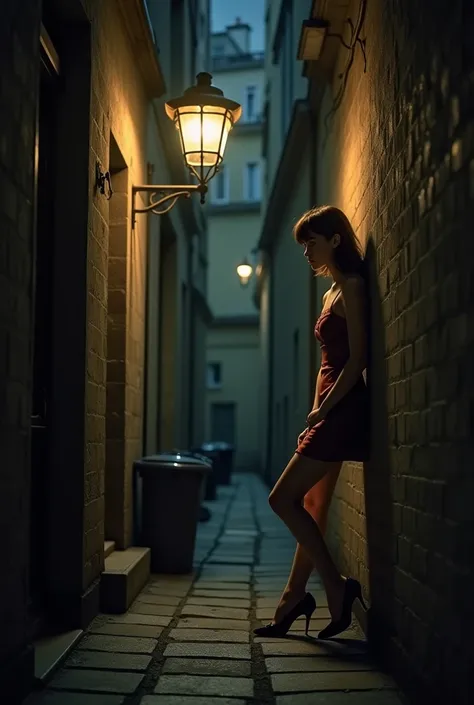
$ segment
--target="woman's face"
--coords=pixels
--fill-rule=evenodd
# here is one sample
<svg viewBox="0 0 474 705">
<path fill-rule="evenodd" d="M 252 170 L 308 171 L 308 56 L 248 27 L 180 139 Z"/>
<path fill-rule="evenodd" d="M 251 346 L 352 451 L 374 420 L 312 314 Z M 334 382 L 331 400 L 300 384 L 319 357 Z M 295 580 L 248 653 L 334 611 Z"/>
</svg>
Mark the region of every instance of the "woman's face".
<svg viewBox="0 0 474 705">
<path fill-rule="evenodd" d="M 339 235 L 334 235 L 329 241 L 323 235 L 314 234 L 304 245 L 304 255 L 308 261 L 312 269 L 315 270 L 328 265 L 332 260 L 333 250 L 339 243 Z"/>
</svg>

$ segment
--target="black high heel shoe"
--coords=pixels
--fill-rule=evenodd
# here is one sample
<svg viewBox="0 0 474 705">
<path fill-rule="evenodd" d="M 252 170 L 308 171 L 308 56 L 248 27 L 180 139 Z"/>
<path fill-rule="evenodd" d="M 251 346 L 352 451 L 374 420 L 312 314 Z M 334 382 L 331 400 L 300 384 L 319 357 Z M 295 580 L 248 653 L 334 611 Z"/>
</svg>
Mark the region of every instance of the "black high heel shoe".
<svg viewBox="0 0 474 705">
<path fill-rule="evenodd" d="M 283 617 L 281 621 L 275 624 L 269 624 L 263 627 L 258 628 L 254 630 L 254 635 L 266 637 L 282 637 L 286 635 L 295 620 L 302 615 L 306 615 L 306 628 L 305 632 L 307 636 L 311 617 L 316 608 L 316 603 L 314 598 L 310 593 L 306 593 L 304 598 L 297 603 L 294 608 Z"/>
<path fill-rule="evenodd" d="M 337 620 L 333 620 L 328 626 L 319 633 L 318 638 L 323 639 L 331 638 L 344 631 L 349 627 L 352 621 L 352 607 L 355 599 L 359 599 L 365 611 L 367 608 L 363 599 L 361 585 L 357 580 L 348 577 L 345 584 L 341 617 Z"/>
</svg>

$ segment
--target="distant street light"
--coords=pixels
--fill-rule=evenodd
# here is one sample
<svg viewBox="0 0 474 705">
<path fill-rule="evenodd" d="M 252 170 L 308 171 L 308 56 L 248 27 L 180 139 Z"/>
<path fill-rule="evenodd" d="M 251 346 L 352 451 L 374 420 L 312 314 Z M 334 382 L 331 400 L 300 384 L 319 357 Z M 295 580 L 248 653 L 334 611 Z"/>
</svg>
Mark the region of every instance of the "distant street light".
<svg viewBox="0 0 474 705">
<path fill-rule="evenodd" d="M 246 257 L 237 267 L 237 273 L 239 277 L 240 281 L 242 287 L 246 287 L 248 284 L 253 272 L 253 268 L 248 261 Z"/>
<path fill-rule="evenodd" d="M 165 105 L 166 114 L 174 123 L 179 133 L 182 152 L 186 163 L 191 173 L 197 180 L 198 184 L 170 185 L 144 185 L 132 186 L 132 228 L 135 223 L 137 213 L 152 212 L 159 215 L 166 213 L 174 206 L 180 196 L 189 197 L 192 191 L 201 193 L 201 203 L 204 203 L 209 181 L 216 174 L 223 159 L 228 136 L 232 128 L 240 118 L 242 110 L 240 104 L 225 97 L 221 90 L 211 85 L 212 77 L 209 73 L 202 72 L 197 75 L 197 84 L 187 89 L 181 97 L 170 100 Z M 148 194 L 148 205 L 143 208 L 136 208 L 136 196 L 139 192 Z M 156 194 L 167 194 L 157 199 Z"/>
</svg>

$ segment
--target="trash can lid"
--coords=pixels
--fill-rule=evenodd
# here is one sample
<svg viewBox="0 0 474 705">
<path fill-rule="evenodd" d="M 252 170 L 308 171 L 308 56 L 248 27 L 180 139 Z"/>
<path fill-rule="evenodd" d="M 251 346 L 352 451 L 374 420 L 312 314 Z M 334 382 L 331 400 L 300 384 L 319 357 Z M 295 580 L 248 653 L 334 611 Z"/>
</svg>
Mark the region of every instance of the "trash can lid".
<svg viewBox="0 0 474 705">
<path fill-rule="evenodd" d="M 194 457 L 187 456 L 180 453 L 169 452 L 171 453 L 162 453 L 148 456 L 141 458 L 138 462 L 147 465 L 155 464 L 158 466 L 173 467 L 190 469 L 209 470 L 211 465 L 209 463 Z"/>
<path fill-rule="evenodd" d="M 206 450 L 233 450 L 234 446 L 226 442 L 220 441 L 215 441 L 213 442 L 204 443 L 202 447 L 202 448 Z"/>
<path fill-rule="evenodd" d="M 197 451 L 173 449 L 172 451 L 164 451 L 164 454 L 169 455 L 183 456 L 187 458 L 191 457 L 201 461 L 207 465 L 212 465 L 212 461 L 209 457 L 202 455 Z"/>
<path fill-rule="evenodd" d="M 204 443 L 200 446 L 200 450 L 207 451 L 213 451 L 218 450 L 215 444 L 211 442 L 205 442 L 207 443 Z"/>
</svg>

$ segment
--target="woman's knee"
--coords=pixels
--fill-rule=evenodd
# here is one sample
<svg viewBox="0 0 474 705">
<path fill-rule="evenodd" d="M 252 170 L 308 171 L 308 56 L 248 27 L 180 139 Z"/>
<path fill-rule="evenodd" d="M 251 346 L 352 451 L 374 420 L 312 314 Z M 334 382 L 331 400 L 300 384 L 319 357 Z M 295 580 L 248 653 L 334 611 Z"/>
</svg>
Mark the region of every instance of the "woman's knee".
<svg viewBox="0 0 474 705">
<path fill-rule="evenodd" d="M 287 508 L 290 507 L 292 503 L 291 500 L 286 493 L 282 492 L 279 488 L 274 488 L 270 493 L 268 500 L 270 506 L 275 513 L 280 514 L 284 513 Z"/>
<path fill-rule="evenodd" d="M 327 513 L 327 508 L 326 503 L 319 498 L 316 498 L 309 493 L 304 497 L 303 505 L 307 512 L 316 520 L 317 520 L 323 516 Z"/>
</svg>

